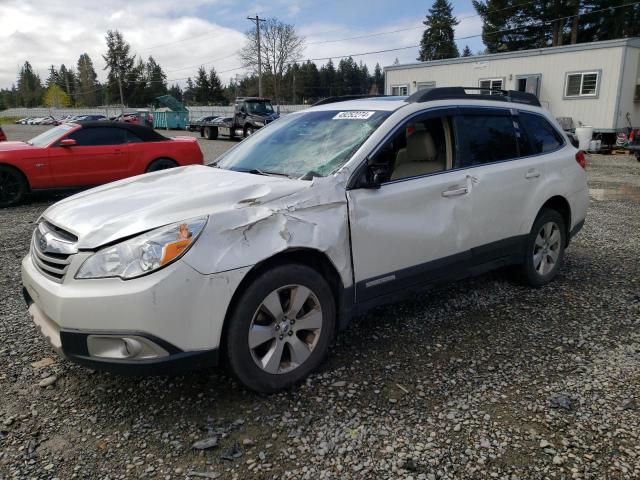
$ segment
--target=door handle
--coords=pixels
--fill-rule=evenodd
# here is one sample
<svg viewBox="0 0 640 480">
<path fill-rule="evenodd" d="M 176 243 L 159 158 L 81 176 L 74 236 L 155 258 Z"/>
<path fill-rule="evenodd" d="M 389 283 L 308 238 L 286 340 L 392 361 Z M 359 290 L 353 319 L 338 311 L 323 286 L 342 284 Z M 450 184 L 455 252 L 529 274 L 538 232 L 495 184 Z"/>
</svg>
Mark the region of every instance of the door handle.
<svg viewBox="0 0 640 480">
<path fill-rule="evenodd" d="M 525 174 L 525 178 L 528 179 L 532 179 L 540 177 L 540 175 L 541 175 L 539 171 L 534 169 L 531 169 Z"/>
<path fill-rule="evenodd" d="M 446 198 L 451 197 L 453 197 L 467 194 L 469 192 L 469 188 L 465 186 L 465 187 L 448 190 L 442 192 L 442 196 Z"/>
</svg>

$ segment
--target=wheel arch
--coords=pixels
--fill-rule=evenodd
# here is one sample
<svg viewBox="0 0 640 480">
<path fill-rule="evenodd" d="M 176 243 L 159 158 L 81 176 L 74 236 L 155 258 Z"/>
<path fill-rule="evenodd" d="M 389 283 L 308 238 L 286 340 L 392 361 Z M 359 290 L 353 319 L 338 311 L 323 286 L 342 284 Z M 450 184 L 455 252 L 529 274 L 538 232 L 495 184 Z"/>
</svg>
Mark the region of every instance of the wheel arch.
<svg viewBox="0 0 640 480">
<path fill-rule="evenodd" d="M 4 162 L 0 160 L 0 166 L 5 167 L 7 167 L 14 170 L 20 174 L 22 176 L 26 183 L 27 187 L 27 192 L 31 192 L 31 187 L 28 176 L 25 174 L 23 170 L 15 165 L 8 163 Z"/>
<path fill-rule="evenodd" d="M 544 209 L 551 209 L 557 211 L 561 214 L 565 223 L 565 231 L 566 245 L 569 244 L 571 228 L 571 207 L 567 199 L 560 195 L 555 195 L 548 199 L 540 208 L 536 217 L 537 218 Z"/>
<path fill-rule="evenodd" d="M 145 168 L 145 173 L 148 172 L 149 167 L 155 162 L 159 160 L 169 160 L 175 163 L 177 167 L 181 166 L 179 162 L 173 158 L 168 156 L 161 156 L 153 158 L 151 161 L 149 161 Z"/>
<path fill-rule="evenodd" d="M 297 263 L 311 267 L 323 276 L 327 282 L 333 294 L 337 317 L 336 330 L 340 330 L 346 327 L 350 319 L 351 307 L 351 300 L 349 296 L 350 288 L 345 288 L 337 268 L 326 254 L 321 251 L 310 248 L 291 248 L 278 253 L 257 263 L 248 271 L 235 290 L 225 314 L 221 335 L 220 348 L 226 349 L 225 341 L 229 320 L 235 310 L 242 294 L 251 283 L 261 274 L 270 268 L 289 263 Z"/>
</svg>

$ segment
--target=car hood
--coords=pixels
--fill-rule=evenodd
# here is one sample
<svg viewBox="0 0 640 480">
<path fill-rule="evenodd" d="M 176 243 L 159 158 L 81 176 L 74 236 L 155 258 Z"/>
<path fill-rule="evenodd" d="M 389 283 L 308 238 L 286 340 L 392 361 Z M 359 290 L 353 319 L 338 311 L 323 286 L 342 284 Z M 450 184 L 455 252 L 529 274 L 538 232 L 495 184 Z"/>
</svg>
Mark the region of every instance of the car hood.
<svg viewBox="0 0 640 480">
<path fill-rule="evenodd" d="M 26 150 L 38 148 L 24 142 L 18 141 L 7 141 L 0 144 L 0 152 L 4 152 L 22 150 Z"/>
<path fill-rule="evenodd" d="M 228 210 L 248 208 L 288 196 L 309 188 L 311 182 L 284 178 L 263 176 L 202 166 L 188 166 L 133 177 L 79 193 L 55 204 L 43 213 L 44 219 L 77 235 L 79 249 L 94 249 L 103 245 L 168 224 L 205 215 L 213 215 Z"/>
</svg>

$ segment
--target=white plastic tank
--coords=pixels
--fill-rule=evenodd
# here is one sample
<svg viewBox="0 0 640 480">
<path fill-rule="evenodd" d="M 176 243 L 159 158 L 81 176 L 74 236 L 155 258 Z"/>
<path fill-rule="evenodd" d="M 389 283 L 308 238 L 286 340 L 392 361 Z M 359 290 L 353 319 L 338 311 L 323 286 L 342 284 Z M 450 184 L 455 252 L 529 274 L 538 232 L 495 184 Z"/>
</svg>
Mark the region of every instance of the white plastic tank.
<svg viewBox="0 0 640 480">
<path fill-rule="evenodd" d="M 586 151 L 589 149 L 589 145 L 593 135 L 593 127 L 587 126 L 577 127 L 575 130 L 576 135 L 579 144 L 578 148 L 581 150 Z"/>
</svg>

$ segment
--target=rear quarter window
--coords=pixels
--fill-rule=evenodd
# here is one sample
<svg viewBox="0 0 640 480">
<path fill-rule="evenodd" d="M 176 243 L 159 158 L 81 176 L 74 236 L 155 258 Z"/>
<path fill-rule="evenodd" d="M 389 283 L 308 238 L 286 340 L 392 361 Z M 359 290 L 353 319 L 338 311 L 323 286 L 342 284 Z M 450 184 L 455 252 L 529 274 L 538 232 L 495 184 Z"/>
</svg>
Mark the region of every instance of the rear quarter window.
<svg viewBox="0 0 640 480">
<path fill-rule="evenodd" d="M 542 116 L 530 113 L 520 112 L 519 117 L 520 122 L 526 132 L 528 138 L 530 143 L 533 154 L 541 154 L 556 150 L 562 146 L 564 142 L 560 134 L 550 122 Z"/>
</svg>

